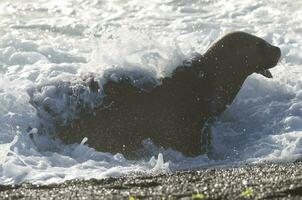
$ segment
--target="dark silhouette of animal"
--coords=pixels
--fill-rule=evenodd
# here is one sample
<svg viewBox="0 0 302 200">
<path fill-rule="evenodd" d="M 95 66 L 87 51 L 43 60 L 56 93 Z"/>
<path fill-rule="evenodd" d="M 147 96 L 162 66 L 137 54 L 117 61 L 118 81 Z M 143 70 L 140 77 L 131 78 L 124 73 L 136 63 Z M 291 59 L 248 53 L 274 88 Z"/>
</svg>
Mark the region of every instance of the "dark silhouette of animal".
<svg viewBox="0 0 302 200">
<path fill-rule="evenodd" d="M 103 86 L 104 96 L 102 104 L 96 108 L 92 112 L 83 110 L 73 122 L 65 126 L 57 127 L 57 133 L 63 142 L 68 143 L 80 142 L 84 137 L 88 138 L 88 145 L 98 150 L 115 153 L 119 152 L 131 157 L 141 145 L 143 140 L 149 138 L 157 145 L 166 148 L 171 148 L 179 151 L 188 156 L 196 156 L 205 152 L 205 147 L 209 139 L 207 134 L 203 134 L 201 130 L 207 121 L 220 115 L 234 99 L 247 77 L 253 73 L 259 73 L 269 78 L 273 77 L 268 69 L 276 66 L 281 55 L 281 50 L 260 38 L 244 32 L 234 32 L 226 35 L 212 45 L 204 55 L 198 54 L 190 60 L 186 61 L 184 65 L 176 68 L 170 77 L 166 77 L 160 80 L 161 84 L 153 84 L 147 88 L 135 86 L 132 79 L 124 75 L 117 80 L 111 80 L 107 77 L 107 81 Z M 100 86 L 92 78 L 89 83 L 92 91 L 96 93 Z"/>
</svg>

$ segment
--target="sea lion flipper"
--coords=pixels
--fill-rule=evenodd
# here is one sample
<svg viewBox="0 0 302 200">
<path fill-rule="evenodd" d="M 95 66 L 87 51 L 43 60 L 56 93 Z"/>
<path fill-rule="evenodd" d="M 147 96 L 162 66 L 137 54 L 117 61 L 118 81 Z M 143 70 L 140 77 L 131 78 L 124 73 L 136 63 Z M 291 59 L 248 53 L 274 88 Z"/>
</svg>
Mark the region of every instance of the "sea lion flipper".
<svg viewBox="0 0 302 200">
<path fill-rule="evenodd" d="M 209 158 L 212 158 L 213 156 L 213 152 L 211 144 L 212 144 L 212 131 L 211 127 L 214 121 L 214 120 L 210 118 L 210 119 L 207 120 L 203 127 L 201 131 L 201 136 L 202 152 L 206 154 Z"/>
</svg>

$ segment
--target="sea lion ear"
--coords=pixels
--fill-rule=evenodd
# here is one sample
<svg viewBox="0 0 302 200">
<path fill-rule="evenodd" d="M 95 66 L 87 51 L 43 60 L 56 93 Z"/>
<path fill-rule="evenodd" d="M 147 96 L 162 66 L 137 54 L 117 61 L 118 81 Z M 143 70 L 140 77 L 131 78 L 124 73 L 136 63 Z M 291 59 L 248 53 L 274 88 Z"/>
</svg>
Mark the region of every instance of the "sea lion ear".
<svg viewBox="0 0 302 200">
<path fill-rule="evenodd" d="M 264 69 L 262 70 L 257 72 L 257 73 L 262 75 L 268 78 L 273 78 L 272 74 L 271 73 L 268 69 Z"/>
</svg>

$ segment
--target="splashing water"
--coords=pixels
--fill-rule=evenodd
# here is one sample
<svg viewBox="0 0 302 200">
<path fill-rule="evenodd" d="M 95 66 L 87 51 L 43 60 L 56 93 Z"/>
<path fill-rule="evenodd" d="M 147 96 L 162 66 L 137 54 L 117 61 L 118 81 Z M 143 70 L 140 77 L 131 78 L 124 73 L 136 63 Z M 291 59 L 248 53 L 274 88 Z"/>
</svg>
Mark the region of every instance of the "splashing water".
<svg viewBox="0 0 302 200">
<path fill-rule="evenodd" d="M 166 173 L 180 169 L 189 169 L 213 165 L 268 161 L 281 162 L 290 162 L 302 158 L 302 58 L 301 54 L 302 44 L 302 2 L 298 1 L 273 0 L 263 1 L 244 0 L 240 1 L 230 0 L 211 1 L 201 0 L 156 0 L 151 2 L 134 0 L 125 1 L 119 0 L 102 0 L 28 1 L 24 2 L 4 0 L 0 2 L 0 89 L 0 184 L 14 184 L 26 181 L 38 184 L 47 184 L 77 178 L 87 179 L 116 176 Z M 281 62 L 272 71 L 274 79 L 267 79 L 255 74 L 249 77 L 230 108 L 213 124 L 213 160 L 204 155 L 193 158 L 185 157 L 180 153 L 169 149 L 164 151 L 155 147 L 150 143 L 146 143 L 147 148 L 158 156 L 139 160 L 127 160 L 120 154 L 113 155 L 109 153 L 96 151 L 85 144 L 86 139 L 80 144 L 65 145 L 51 136 L 37 134 L 40 123 L 48 127 L 52 119 L 44 112 L 31 105 L 30 101 L 46 102 L 56 110 L 58 119 L 62 121 L 72 119 L 76 114 L 75 104 L 69 99 L 67 94 L 71 87 L 77 88 L 83 75 L 92 73 L 100 83 L 105 69 L 117 68 L 126 73 L 140 70 L 155 78 L 167 76 L 187 57 L 194 52 L 204 53 L 212 42 L 225 33 L 233 30 L 242 30 L 256 35 L 281 48 L 283 56 Z M 98 98 L 84 92 L 81 101 L 92 107 L 97 104 Z M 66 88 L 62 87 L 62 83 L 70 83 Z M 29 127 L 33 128 L 28 132 Z"/>
</svg>

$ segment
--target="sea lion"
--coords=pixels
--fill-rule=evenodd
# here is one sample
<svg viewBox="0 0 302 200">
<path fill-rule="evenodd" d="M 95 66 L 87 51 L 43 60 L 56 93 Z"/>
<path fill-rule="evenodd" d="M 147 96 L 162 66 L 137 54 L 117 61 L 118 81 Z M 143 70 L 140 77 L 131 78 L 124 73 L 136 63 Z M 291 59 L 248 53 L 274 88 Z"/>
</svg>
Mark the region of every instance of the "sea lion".
<svg viewBox="0 0 302 200">
<path fill-rule="evenodd" d="M 273 77 L 268 69 L 276 66 L 282 53 L 279 48 L 272 45 L 260 38 L 244 32 L 233 32 L 226 35 L 213 44 L 204 55 L 196 54 L 192 59 L 185 61 L 183 65 L 176 68 L 171 77 L 164 77 L 159 85 L 153 84 L 147 89 L 135 86 L 130 78 L 122 75 L 118 80 L 108 80 L 103 86 L 104 94 L 103 103 L 92 111 L 81 111 L 80 116 L 69 125 L 57 127 L 58 136 L 65 143 L 81 142 L 84 137 L 88 138 L 88 145 L 98 150 L 115 153 L 120 152 L 127 156 L 131 156 L 141 146 L 142 140 L 149 138 L 157 145 L 166 148 L 171 148 L 179 151 L 188 156 L 196 156 L 205 152 L 205 148 L 209 136 L 200 132 L 207 121 L 220 115 L 234 99 L 247 77 L 253 73 L 259 73 L 269 78 Z M 97 91 L 97 85 L 93 79 L 89 81 L 94 91 Z"/>
</svg>

